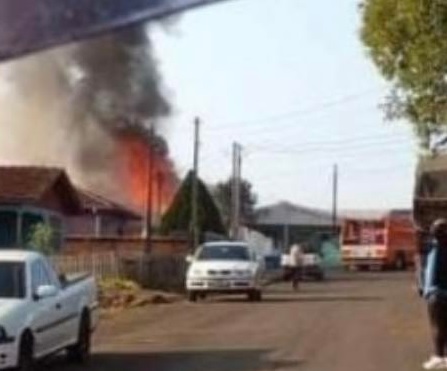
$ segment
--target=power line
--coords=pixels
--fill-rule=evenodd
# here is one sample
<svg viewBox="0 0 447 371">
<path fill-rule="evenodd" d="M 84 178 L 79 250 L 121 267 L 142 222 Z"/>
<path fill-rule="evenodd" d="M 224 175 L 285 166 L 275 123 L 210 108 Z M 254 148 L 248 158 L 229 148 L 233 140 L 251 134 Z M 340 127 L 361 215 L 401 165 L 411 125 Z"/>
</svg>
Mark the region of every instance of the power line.
<svg viewBox="0 0 447 371">
<path fill-rule="evenodd" d="M 325 110 L 358 100 L 379 90 L 375 87 L 374 89 L 370 89 L 354 94 L 347 95 L 338 99 L 328 101 L 313 105 L 307 108 L 280 113 L 251 120 L 245 120 L 230 122 L 222 124 L 215 128 L 210 128 L 209 131 L 215 132 L 225 130 L 230 130 L 237 126 L 243 125 L 246 127 L 258 127 L 259 124 L 271 124 L 272 122 L 276 122 L 311 114 L 317 112 L 321 112 Z"/>
<path fill-rule="evenodd" d="M 303 160 L 299 165 L 294 165 L 293 170 L 291 169 L 286 170 L 284 173 L 288 172 L 292 172 L 298 169 L 315 169 L 321 166 L 327 166 L 328 163 L 332 164 L 335 160 L 344 166 L 353 163 L 358 164 L 359 162 L 358 153 L 348 153 L 336 156 L 321 158 L 312 158 L 307 160 Z M 380 152 L 371 157 L 371 161 L 366 163 L 367 166 L 371 163 L 376 164 L 375 160 L 383 158 L 388 156 L 393 152 L 393 159 L 398 158 L 401 156 L 405 155 L 405 158 L 408 159 L 408 154 L 404 152 L 400 152 L 396 153 L 396 148 L 387 148 L 380 151 Z M 265 169 L 270 173 L 276 169 L 278 169 L 278 167 L 267 168 L 263 167 Z M 362 168 L 365 168 L 365 161 L 362 161 L 361 164 Z M 387 164 L 382 161 L 381 164 Z"/>
<path fill-rule="evenodd" d="M 280 152 L 300 152 L 309 150 L 331 149 L 370 146 L 375 146 L 386 145 L 392 143 L 404 143 L 409 144 L 409 142 L 406 138 L 398 137 L 387 137 L 383 136 L 381 137 L 369 137 L 371 138 L 364 137 L 363 140 L 353 139 L 348 139 L 332 141 L 312 142 L 302 142 L 286 146 L 280 145 L 276 146 L 250 145 L 245 146 L 253 151 Z"/>
<path fill-rule="evenodd" d="M 263 126 L 249 126 L 245 127 L 243 126 L 239 127 L 227 128 L 233 130 L 238 131 L 242 130 L 243 135 L 254 138 L 258 141 L 260 140 L 265 141 L 265 137 L 271 138 L 278 134 L 286 132 L 297 136 L 302 135 L 306 135 L 308 128 L 317 129 L 321 127 L 319 122 L 318 125 L 313 125 L 311 120 L 308 119 L 299 121 L 296 119 L 292 121 L 281 123 L 275 123 L 275 121 L 271 121 Z M 377 112 L 377 105 L 368 109 L 368 112 L 374 111 Z M 213 134 L 222 135 L 223 131 L 211 132 Z M 362 130 L 369 127 L 373 127 L 369 125 L 361 125 Z M 316 113 L 325 113 L 325 111 L 315 112 Z M 377 123 L 373 125 L 377 128 Z M 218 130 L 219 128 L 214 129 Z M 354 117 L 360 116 L 358 115 Z"/>
<path fill-rule="evenodd" d="M 343 176 L 345 177 L 354 174 L 367 173 L 371 175 L 381 173 L 388 173 L 392 175 L 397 174 L 402 174 L 395 170 L 405 170 L 405 172 L 413 170 L 415 165 L 413 163 L 405 162 L 400 162 L 391 166 L 381 167 L 373 166 L 375 167 L 351 167 L 350 164 L 345 162 L 343 165 Z M 254 179 L 254 184 L 262 182 L 271 182 L 275 179 L 282 180 L 281 175 L 290 175 L 290 170 L 285 171 L 277 172 L 276 173 L 258 177 Z M 315 166 L 315 164 L 306 164 L 306 166 L 300 167 L 300 170 L 305 170 L 314 169 L 321 173 L 322 168 L 328 170 L 331 164 L 327 163 L 320 166 Z M 329 172 L 325 172 L 324 175 L 329 181 Z"/>
<path fill-rule="evenodd" d="M 309 148 L 285 149 L 277 148 L 279 149 L 271 148 L 257 149 L 249 148 L 248 150 L 250 154 L 256 154 L 293 156 L 302 155 L 308 155 L 318 153 L 322 155 L 325 155 L 329 153 L 334 154 L 349 154 L 357 156 L 359 153 L 372 152 L 391 150 L 405 149 L 408 143 L 405 141 L 389 141 L 391 142 L 373 143 L 338 147 L 317 147 Z"/>
<path fill-rule="evenodd" d="M 291 144 L 288 146 L 284 146 L 284 142 L 272 141 L 268 142 L 264 142 L 260 145 L 255 142 L 250 143 L 245 143 L 246 146 L 253 148 L 258 148 L 258 149 L 275 147 L 279 145 L 283 148 L 293 148 L 305 146 L 320 146 L 343 145 L 351 143 L 373 142 L 380 141 L 383 139 L 403 139 L 404 137 L 399 134 L 394 134 L 388 133 L 386 134 L 382 133 L 378 135 L 368 135 L 349 137 L 343 138 L 327 141 L 314 141 L 298 142 Z"/>
</svg>

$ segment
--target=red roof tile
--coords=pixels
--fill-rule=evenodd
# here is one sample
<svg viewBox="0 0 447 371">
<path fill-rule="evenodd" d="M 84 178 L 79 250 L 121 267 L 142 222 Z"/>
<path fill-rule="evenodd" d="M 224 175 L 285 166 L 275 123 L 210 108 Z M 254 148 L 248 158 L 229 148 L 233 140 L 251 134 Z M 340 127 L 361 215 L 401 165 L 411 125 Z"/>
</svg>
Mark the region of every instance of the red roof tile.
<svg viewBox="0 0 447 371">
<path fill-rule="evenodd" d="M 71 209 L 75 209 L 79 207 L 79 201 L 76 192 L 72 186 L 64 170 L 58 168 L 22 166 L 0 166 L 0 202 L 5 203 L 38 203 L 50 189 L 60 184 L 64 187 L 63 197 L 67 199 L 67 204 Z"/>
</svg>

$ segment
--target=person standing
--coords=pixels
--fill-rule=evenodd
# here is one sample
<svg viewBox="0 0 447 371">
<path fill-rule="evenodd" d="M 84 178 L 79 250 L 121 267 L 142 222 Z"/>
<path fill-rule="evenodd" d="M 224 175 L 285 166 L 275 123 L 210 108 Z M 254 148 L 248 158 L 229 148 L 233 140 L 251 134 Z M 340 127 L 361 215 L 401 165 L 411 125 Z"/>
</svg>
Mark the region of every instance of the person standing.
<svg viewBox="0 0 447 371">
<path fill-rule="evenodd" d="M 423 364 L 423 368 L 427 370 L 442 369 L 447 369 L 447 220 L 443 219 L 438 219 L 431 225 L 430 232 L 430 237 L 424 242 L 420 244 L 421 247 L 418 261 L 420 266 L 420 292 L 427 303 L 429 318 L 433 337 L 434 353 L 429 360 Z"/>
<path fill-rule="evenodd" d="M 299 284 L 302 277 L 303 255 L 303 251 L 302 247 L 298 244 L 294 244 L 291 248 L 290 251 L 290 262 L 292 269 L 292 286 L 295 291 L 299 291 Z"/>
</svg>

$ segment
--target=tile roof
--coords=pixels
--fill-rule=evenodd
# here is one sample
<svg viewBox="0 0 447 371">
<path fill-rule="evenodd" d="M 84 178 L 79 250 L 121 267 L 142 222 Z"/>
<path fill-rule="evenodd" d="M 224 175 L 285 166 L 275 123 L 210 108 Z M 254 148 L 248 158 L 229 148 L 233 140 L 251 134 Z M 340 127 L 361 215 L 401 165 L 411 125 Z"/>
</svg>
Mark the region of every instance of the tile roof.
<svg viewBox="0 0 447 371">
<path fill-rule="evenodd" d="M 52 187 L 55 183 L 64 173 L 63 169 L 38 167 L 0 167 L 0 200 L 5 201 L 38 201 L 48 189 Z"/>
<path fill-rule="evenodd" d="M 68 209 L 74 210 L 79 208 L 79 200 L 75 191 L 71 183 L 64 170 L 59 168 L 30 166 L 0 166 L 0 202 L 5 203 L 36 203 L 40 202 L 47 192 L 56 187 L 63 186 L 63 192 L 59 191 L 64 203 Z"/>
</svg>

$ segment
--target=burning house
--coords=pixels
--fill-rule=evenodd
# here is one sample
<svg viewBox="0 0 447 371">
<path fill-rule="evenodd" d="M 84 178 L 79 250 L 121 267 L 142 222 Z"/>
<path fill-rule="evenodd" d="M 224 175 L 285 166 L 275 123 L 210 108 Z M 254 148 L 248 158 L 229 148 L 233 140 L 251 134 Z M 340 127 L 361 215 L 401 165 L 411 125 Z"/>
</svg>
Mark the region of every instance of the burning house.
<svg viewBox="0 0 447 371">
<path fill-rule="evenodd" d="M 95 238 L 111 237 L 140 236 L 142 232 L 143 220 L 142 215 L 132 210 L 102 196 L 89 191 L 77 189 L 81 204 L 82 212 L 76 215 L 71 215 L 66 217 L 66 233 L 68 238 L 82 237 Z"/>
<path fill-rule="evenodd" d="M 142 213 L 148 213 L 148 208 L 157 221 L 164 213 L 172 201 L 179 185 L 179 181 L 172 162 L 169 157 L 167 142 L 160 136 L 155 135 L 144 128 L 127 125 L 125 129 L 121 129 L 117 137 L 120 153 L 119 158 L 122 165 L 121 173 L 125 175 L 125 184 L 122 188 L 122 192 L 126 203 L 132 208 Z"/>
<path fill-rule="evenodd" d="M 87 192 L 79 192 L 81 215 L 71 215 L 67 218 L 68 250 L 111 248 L 119 246 L 144 246 L 141 231 L 146 215 L 150 215 L 155 225 L 169 205 L 178 187 L 178 180 L 174 165 L 170 158 L 167 142 L 162 136 L 164 123 L 172 110 L 161 78 L 148 27 L 141 25 L 83 42 L 52 50 L 0 66 L 0 159 L 2 163 L 18 165 L 48 166 L 65 169 L 75 184 Z"/>
<path fill-rule="evenodd" d="M 13 166 L 0 166 L 0 248 L 20 248 L 25 247 L 30 243 L 33 229 L 37 224 L 45 224 L 50 226 L 53 233 L 54 248 L 69 254 L 75 254 L 88 252 L 115 251 L 139 251 L 145 246 L 145 240 L 142 234 L 144 218 L 141 214 L 112 200 L 91 192 L 77 189 L 72 183 L 63 169 L 43 167 Z M 154 245 L 154 251 L 165 253 L 176 253 L 183 252 L 186 247 L 186 242 L 179 238 L 158 238 L 153 235 Z"/>
<path fill-rule="evenodd" d="M 171 109 L 161 78 L 148 29 L 143 25 L 84 42 L 53 50 L 0 67 L 0 105 L 7 108 L 0 109 L 0 129 L 7 130 L 0 137 L 0 158 L 3 163 L 18 165 L 28 164 L 65 168 L 74 181 L 84 189 L 97 190 L 104 196 L 140 213 L 146 213 L 149 207 L 154 214 L 161 214 L 169 204 L 176 190 L 178 181 L 173 163 L 170 159 L 167 143 L 161 136 L 163 121 L 169 116 Z"/>
</svg>

